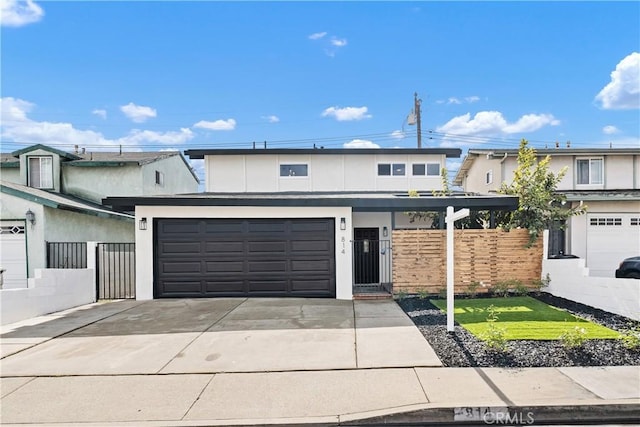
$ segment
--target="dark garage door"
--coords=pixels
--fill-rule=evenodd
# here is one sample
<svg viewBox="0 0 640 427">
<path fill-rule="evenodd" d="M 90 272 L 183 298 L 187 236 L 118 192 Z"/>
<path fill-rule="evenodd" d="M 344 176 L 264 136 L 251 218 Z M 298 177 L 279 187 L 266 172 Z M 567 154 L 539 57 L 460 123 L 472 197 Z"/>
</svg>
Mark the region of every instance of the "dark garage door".
<svg viewBox="0 0 640 427">
<path fill-rule="evenodd" d="M 155 233 L 155 268 L 154 297 L 277 296 L 324 297 L 335 297 L 334 219 L 156 219 L 154 227 Z"/>
</svg>

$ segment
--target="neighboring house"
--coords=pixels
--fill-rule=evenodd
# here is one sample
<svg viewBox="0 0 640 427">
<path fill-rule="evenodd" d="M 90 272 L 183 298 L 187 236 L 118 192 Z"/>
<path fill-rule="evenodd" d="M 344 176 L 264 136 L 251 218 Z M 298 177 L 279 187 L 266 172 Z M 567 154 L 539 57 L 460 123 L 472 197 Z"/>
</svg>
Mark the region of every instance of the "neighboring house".
<svg viewBox="0 0 640 427">
<path fill-rule="evenodd" d="M 557 190 L 566 195 L 568 203 L 574 206 L 583 203 L 587 205 L 587 214 L 570 218 L 565 233 L 556 233 L 550 247 L 552 254 L 561 252 L 575 255 L 585 259 L 591 275 L 596 276 L 614 277 L 614 271 L 624 258 L 640 254 L 640 148 L 618 149 L 592 149 L 559 148 L 536 150 L 540 160 L 549 154 L 551 158 L 550 170 L 557 172 L 566 166 L 568 170 Z M 454 180 L 454 185 L 461 186 L 464 191 L 487 194 L 497 192 L 502 182 L 511 182 L 517 165 L 518 149 L 486 149 L 470 149 Z"/>
<path fill-rule="evenodd" d="M 431 192 L 442 189 L 440 171 L 449 157 L 458 158 L 461 153 L 459 149 L 213 149 L 185 151 L 189 158 L 205 160 L 206 192 L 195 195 L 128 197 L 110 197 L 103 202 L 120 210 L 135 210 L 138 226 L 136 232 L 136 298 L 143 299 L 170 297 L 260 296 L 309 296 L 351 299 L 354 292 L 388 285 L 391 280 L 391 233 L 396 228 L 416 228 L 405 213 L 409 211 L 444 211 L 447 207 L 495 210 L 511 210 L 517 206 L 517 198 L 500 196 L 466 196 L 434 197 Z M 408 198 L 409 189 L 419 191 L 423 197 Z"/>
<path fill-rule="evenodd" d="M 101 204 L 102 199 L 108 196 L 124 196 L 196 192 L 198 187 L 198 179 L 179 152 L 92 153 L 80 152 L 70 153 L 43 145 L 35 145 L 0 156 L 0 188 L 2 195 L 0 207 L 0 249 L 2 256 L 0 268 L 4 269 L 4 288 L 26 287 L 26 278 L 33 277 L 35 268 L 47 268 L 46 251 L 46 242 L 79 242 L 92 241 L 115 242 L 133 242 L 135 237 L 133 215 L 117 212 Z"/>
</svg>

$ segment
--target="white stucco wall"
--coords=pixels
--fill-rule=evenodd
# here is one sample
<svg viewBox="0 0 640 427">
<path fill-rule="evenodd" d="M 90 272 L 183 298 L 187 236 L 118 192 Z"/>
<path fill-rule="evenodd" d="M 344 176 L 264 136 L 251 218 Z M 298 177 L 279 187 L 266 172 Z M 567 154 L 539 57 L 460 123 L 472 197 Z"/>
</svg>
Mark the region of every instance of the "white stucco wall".
<svg viewBox="0 0 640 427">
<path fill-rule="evenodd" d="M 29 279 L 28 288 L 0 290 L 0 324 L 4 325 L 46 314 L 94 302 L 96 301 L 95 270 L 91 269 L 36 269 L 35 278 Z"/>
<path fill-rule="evenodd" d="M 144 190 L 141 170 L 138 166 L 128 165 L 127 166 L 111 167 L 67 166 L 63 167 L 62 170 L 63 193 L 70 194 L 100 204 L 102 203 L 102 199 L 108 196 L 129 196 L 142 195 Z"/>
<path fill-rule="evenodd" d="M 9 168 L 5 167 L 0 169 L 0 180 L 20 184 L 21 182 L 20 170 L 18 167 L 14 168 L 13 167 Z"/>
<path fill-rule="evenodd" d="M 142 191 L 141 195 L 180 194 L 189 193 L 197 193 L 199 184 L 180 155 L 176 155 L 171 157 L 159 160 L 142 166 L 141 172 L 142 176 Z M 155 171 L 162 172 L 164 179 L 162 185 L 156 184 Z"/>
<path fill-rule="evenodd" d="M 134 220 L 120 220 L 105 218 L 100 218 L 96 216 L 46 207 L 40 204 L 7 194 L 3 193 L 0 199 L 0 219 L 24 219 L 28 209 L 34 212 L 36 220 L 34 225 L 27 222 L 25 229 L 27 251 L 28 277 L 34 277 L 35 269 L 46 268 L 46 242 L 84 242 L 88 241 L 111 242 L 134 242 Z"/>
<path fill-rule="evenodd" d="M 258 155 L 205 155 L 206 191 L 213 192 L 275 192 L 298 191 L 395 191 L 406 192 L 410 190 L 428 191 L 441 188 L 441 176 L 412 176 L 412 163 L 437 163 L 441 169 L 446 161 L 445 155 L 367 154 L 335 155 L 323 154 L 277 155 L 265 153 Z M 378 163 L 405 163 L 407 173 L 403 176 L 377 176 Z M 308 177 L 279 177 L 281 164 L 308 164 Z"/>
<path fill-rule="evenodd" d="M 154 218 L 335 218 L 335 239 L 336 295 L 337 299 L 352 299 L 352 270 L 353 260 L 351 244 L 352 237 L 352 216 L 350 207 L 212 207 L 190 206 L 137 206 L 136 211 L 136 225 L 142 217 L 147 218 L 147 230 L 139 230 L 137 226 L 135 231 L 136 241 L 136 299 L 141 300 L 153 299 L 154 245 L 153 237 L 154 233 L 153 226 Z M 346 220 L 346 230 L 340 230 L 340 220 L 343 216 Z"/>
</svg>

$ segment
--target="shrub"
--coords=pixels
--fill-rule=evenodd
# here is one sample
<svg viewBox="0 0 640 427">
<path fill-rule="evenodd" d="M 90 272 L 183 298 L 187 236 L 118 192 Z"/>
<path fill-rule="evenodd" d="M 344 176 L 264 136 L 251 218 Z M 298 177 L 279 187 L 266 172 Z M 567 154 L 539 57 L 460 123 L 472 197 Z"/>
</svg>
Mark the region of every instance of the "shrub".
<svg viewBox="0 0 640 427">
<path fill-rule="evenodd" d="M 538 294 L 544 289 L 548 287 L 551 281 L 550 275 L 547 273 L 544 279 L 532 280 L 531 285 L 532 290 L 536 293 Z"/>
<path fill-rule="evenodd" d="M 514 284 L 514 286 L 513 290 L 515 294 L 515 295 L 524 296 L 528 294 L 530 289 L 521 282 L 522 281 L 516 280 Z"/>
<path fill-rule="evenodd" d="M 467 292 L 472 298 L 476 296 L 477 296 L 478 291 L 477 293 L 478 288 L 481 286 L 481 283 L 476 281 L 471 281 L 467 287 Z"/>
<path fill-rule="evenodd" d="M 636 326 L 631 328 L 630 328 L 620 334 L 619 339 L 621 340 L 624 347 L 630 350 L 640 349 L 640 326 Z"/>
<path fill-rule="evenodd" d="M 408 293 L 404 290 L 400 290 L 396 292 L 395 291 L 394 298 L 401 301 L 407 297 L 408 295 Z"/>
<path fill-rule="evenodd" d="M 587 333 L 586 329 L 578 326 L 575 327 L 564 332 L 559 338 L 563 346 L 567 349 L 573 349 L 581 347 L 587 339 Z"/>
<path fill-rule="evenodd" d="M 441 299 L 446 299 L 447 295 L 447 289 L 445 286 L 444 288 L 440 288 L 438 291 L 438 297 Z"/>
<path fill-rule="evenodd" d="M 428 298 L 429 294 L 429 292 L 425 289 L 421 289 L 419 290 L 418 291 L 418 295 L 419 299 L 424 299 Z"/>
<path fill-rule="evenodd" d="M 500 297 L 505 296 L 507 296 L 509 289 L 509 281 L 499 281 L 494 284 L 491 288 L 491 292 L 495 295 Z"/>
</svg>

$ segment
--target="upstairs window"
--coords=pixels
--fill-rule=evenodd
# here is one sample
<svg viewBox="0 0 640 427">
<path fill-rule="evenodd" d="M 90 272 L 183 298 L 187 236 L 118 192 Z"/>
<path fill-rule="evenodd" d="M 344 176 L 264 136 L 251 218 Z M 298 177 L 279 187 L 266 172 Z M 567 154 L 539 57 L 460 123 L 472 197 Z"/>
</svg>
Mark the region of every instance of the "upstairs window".
<svg viewBox="0 0 640 427">
<path fill-rule="evenodd" d="M 406 172 L 406 165 L 403 163 L 397 163 L 393 164 L 385 163 L 379 163 L 378 166 L 378 176 L 405 176 Z"/>
<path fill-rule="evenodd" d="M 164 174 L 161 172 L 156 170 L 155 173 L 155 184 L 159 186 L 164 186 Z"/>
<path fill-rule="evenodd" d="M 603 184 L 603 158 L 591 158 L 589 159 L 580 159 L 576 160 L 577 185 L 599 185 Z"/>
<path fill-rule="evenodd" d="M 488 184 L 492 184 L 493 180 L 493 174 L 492 170 L 490 170 L 486 172 L 485 179 L 485 184 L 490 185 Z"/>
<path fill-rule="evenodd" d="M 280 177 L 308 177 L 308 164 L 280 164 Z"/>
<path fill-rule="evenodd" d="M 28 159 L 28 185 L 31 187 L 43 189 L 53 189 L 53 165 L 52 156 L 30 156 Z"/>
<path fill-rule="evenodd" d="M 440 172 L 440 164 L 436 163 L 428 163 L 426 164 L 423 163 L 419 164 L 412 164 L 412 176 L 439 176 Z"/>
</svg>

